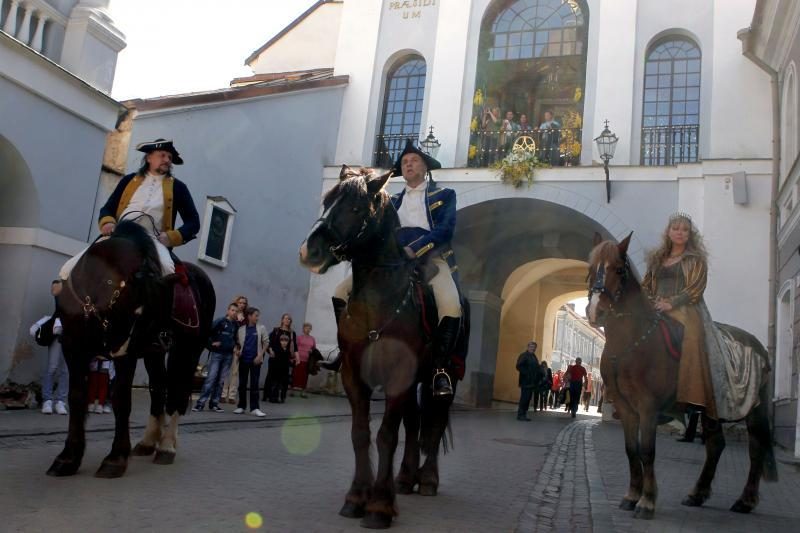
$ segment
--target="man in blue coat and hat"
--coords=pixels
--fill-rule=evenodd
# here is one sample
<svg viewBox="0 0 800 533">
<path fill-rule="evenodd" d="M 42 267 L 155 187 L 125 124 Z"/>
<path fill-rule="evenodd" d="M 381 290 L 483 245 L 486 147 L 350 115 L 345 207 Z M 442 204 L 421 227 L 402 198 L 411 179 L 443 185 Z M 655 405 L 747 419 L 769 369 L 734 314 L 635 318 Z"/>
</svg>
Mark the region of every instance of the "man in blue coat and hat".
<svg viewBox="0 0 800 533">
<path fill-rule="evenodd" d="M 431 171 L 441 168 L 441 163 L 415 146 L 410 138 L 393 167 L 393 175 L 402 175 L 406 183 L 405 188 L 391 198 L 400 220 L 401 228 L 398 232 L 398 239 L 409 259 L 427 261 L 436 266 L 438 271 L 429 282 L 436 302 L 438 313 L 438 326 L 434 335 L 433 358 L 434 367 L 433 394 L 440 397 L 452 396 L 453 390 L 451 376 L 463 377 L 463 364 L 454 369 L 453 357 L 460 328 L 462 310 L 457 283 L 457 266 L 451 245 L 456 223 L 456 193 L 451 189 L 439 187 L 433 179 Z M 352 276 L 348 278 L 337 287 L 333 300 L 334 309 L 337 319 L 344 310 L 352 288 Z"/>
</svg>

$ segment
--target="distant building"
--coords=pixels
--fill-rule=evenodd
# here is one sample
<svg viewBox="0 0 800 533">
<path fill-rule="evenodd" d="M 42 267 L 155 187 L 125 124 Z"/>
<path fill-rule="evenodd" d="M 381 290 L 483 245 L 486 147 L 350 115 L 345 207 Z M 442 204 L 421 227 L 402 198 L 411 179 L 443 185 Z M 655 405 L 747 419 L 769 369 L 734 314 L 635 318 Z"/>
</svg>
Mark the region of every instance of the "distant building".
<svg viewBox="0 0 800 533">
<path fill-rule="evenodd" d="M 116 29 L 106 10 L 110 0 L 0 0 L 0 185 L 0 303 L 0 384 L 8 379 L 26 383 L 39 377 L 42 365 L 39 353 L 28 333 L 29 324 L 54 308 L 48 288 L 65 260 L 86 246 L 95 224 L 93 213 L 107 134 L 113 130 L 124 107 L 107 95 L 112 88 L 118 52 L 125 46 L 124 36 Z"/>
<path fill-rule="evenodd" d="M 550 366 L 554 372 L 561 370 L 566 370 L 569 365 L 573 364 L 579 356 L 582 360 L 582 364 L 596 381 L 600 379 L 600 362 L 605 343 L 605 337 L 603 332 L 591 326 L 586 319 L 575 312 L 572 304 L 568 304 L 561 307 L 556 314 L 553 337 L 554 341 L 553 349 L 550 355 Z"/>
</svg>

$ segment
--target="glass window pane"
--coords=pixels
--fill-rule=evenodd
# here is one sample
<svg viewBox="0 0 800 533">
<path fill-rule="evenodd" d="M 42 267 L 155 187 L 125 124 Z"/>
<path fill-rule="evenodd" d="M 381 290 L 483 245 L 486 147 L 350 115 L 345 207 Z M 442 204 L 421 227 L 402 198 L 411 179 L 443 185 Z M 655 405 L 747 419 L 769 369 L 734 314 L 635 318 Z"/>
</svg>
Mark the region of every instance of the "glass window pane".
<svg viewBox="0 0 800 533">
<path fill-rule="evenodd" d="M 656 119 L 656 126 L 661 127 L 670 125 L 669 124 L 669 117 L 667 116 L 658 116 Z"/>
<path fill-rule="evenodd" d="M 674 77 L 674 85 L 677 87 L 686 85 L 686 77 L 688 77 L 684 74 L 676 74 Z"/>
<path fill-rule="evenodd" d="M 495 50 L 495 60 L 503 60 L 506 58 L 505 53 L 506 49 L 504 48 L 500 48 Z"/>
<path fill-rule="evenodd" d="M 534 48 L 534 57 L 543 57 L 544 53 L 544 46 L 542 45 L 536 45 Z"/>
<path fill-rule="evenodd" d="M 663 103 L 658 103 L 657 106 L 657 114 L 660 115 L 669 115 L 670 109 L 670 104 L 667 102 Z"/>
<path fill-rule="evenodd" d="M 515 59 L 519 59 L 520 55 L 520 47 L 518 46 L 510 46 L 508 49 L 507 55 L 507 59 L 511 60 Z"/>
<path fill-rule="evenodd" d="M 532 45 L 534 40 L 534 33 L 532 32 L 526 32 L 522 34 L 521 39 L 521 43 L 524 45 Z"/>
<path fill-rule="evenodd" d="M 658 69 L 658 64 L 655 62 L 647 62 L 646 65 L 645 74 L 649 75 L 652 74 L 656 74 Z"/>
<path fill-rule="evenodd" d="M 699 113 L 699 102 L 695 101 L 691 101 L 686 103 L 686 113 L 689 114 L 695 114 Z"/>
<path fill-rule="evenodd" d="M 700 75 L 698 74 L 688 74 L 686 77 L 686 81 L 688 86 L 699 86 L 700 82 Z"/>
<path fill-rule="evenodd" d="M 656 104 L 654 103 L 645 103 L 644 108 L 644 114 L 647 115 L 655 115 L 656 108 Z"/>
<path fill-rule="evenodd" d="M 671 79 L 672 77 L 668 75 L 660 75 L 658 76 L 659 80 L 659 87 L 671 87 Z"/>
<path fill-rule="evenodd" d="M 686 71 L 687 66 L 687 62 L 684 60 L 676 60 L 673 64 L 674 72 L 677 73 L 685 73 Z"/>
<path fill-rule="evenodd" d="M 692 60 L 689 60 L 688 63 L 688 69 L 687 67 L 688 72 L 692 73 L 696 73 L 700 72 L 700 60 L 696 59 Z"/>
<path fill-rule="evenodd" d="M 407 84 L 407 78 L 403 77 L 399 78 L 396 78 L 396 88 L 405 88 Z"/>
<path fill-rule="evenodd" d="M 521 34 L 519 33 L 511 33 L 509 36 L 509 45 L 519 45 L 521 42 Z"/>
<path fill-rule="evenodd" d="M 552 56 L 550 57 L 562 55 L 560 53 L 560 47 L 561 49 L 560 43 L 556 43 L 548 45 L 547 50 L 547 56 Z"/>
<path fill-rule="evenodd" d="M 645 87 L 648 88 L 653 88 L 657 87 L 657 77 L 655 76 L 647 76 L 645 80 Z"/>
<path fill-rule="evenodd" d="M 507 34 L 496 34 L 495 37 L 495 46 L 498 47 L 503 47 L 507 45 Z"/>
<path fill-rule="evenodd" d="M 645 92 L 644 97 L 644 101 L 647 102 L 652 102 L 656 101 L 657 97 L 657 91 L 652 89 L 646 89 Z"/>
<path fill-rule="evenodd" d="M 682 88 L 675 88 L 673 91 L 673 100 L 685 100 L 686 89 Z"/>
<path fill-rule="evenodd" d="M 697 86 L 693 88 L 688 88 L 686 94 L 686 98 L 689 100 L 699 100 L 700 94 L 700 90 Z"/>
<path fill-rule="evenodd" d="M 699 124 L 699 115 L 687 115 L 686 118 L 686 124 L 690 124 L 695 125 Z"/>
<path fill-rule="evenodd" d="M 535 42 L 538 44 L 543 44 L 547 42 L 547 38 L 548 36 L 547 32 L 541 31 L 536 33 L 536 38 Z"/>
<path fill-rule="evenodd" d="M 565 29 L 563 33 L 563 37 L 565 41 L 573 41 L 577 40 L 577 36 L 576 29 L 574 28 L 567 28 L 569 29 Z"/>
<path fill-rule="evenodd" d="M 569 42 L 563 44 L 562 56 L 563 55 L 575 55 L 575 43 Z"/>
<path fill-rule="evenodd" d="M 671 91 L 670 89 L 658 89 L 658 95 L 657 97 L 658 101 L 662 101 L 662 102 L 671 100 L 670 99 L 670 95 Z"/>
<path fill-rule="evenodd" d="M 533 57 L 533 46 L 528 45 L 526 46 L 522 46 L 521 48 L 520 57 L 526 59 L 534 58 Z"/>
<path fill-rule="evenodd" d="M 672 105 L 672 113 L 675 114 L 684 114 L 686 109 L 686 104 L 683 102 L 674 102 Z"/>
<path fill-rule="evenodd" d="M 658 70 L 660 74 L 670 74 L 671 72 L 671 63 L 666 61 L 663 61 L 658 63 Z"/>
<path fill-rule="evenodd" d="M 673 125 L 683 125 L 685 122 L 685 116 L 683 115 L 676 115 L 678 116 L 673 116 L 673 120 L 672 121 Z"/>
<path fill-rule="evenodd" d="M 645 116 L 644 119 L 643 123 L 644 127 L 650 127 L 655 126 L 655 117 L 653 116 Z"/>
</svg>

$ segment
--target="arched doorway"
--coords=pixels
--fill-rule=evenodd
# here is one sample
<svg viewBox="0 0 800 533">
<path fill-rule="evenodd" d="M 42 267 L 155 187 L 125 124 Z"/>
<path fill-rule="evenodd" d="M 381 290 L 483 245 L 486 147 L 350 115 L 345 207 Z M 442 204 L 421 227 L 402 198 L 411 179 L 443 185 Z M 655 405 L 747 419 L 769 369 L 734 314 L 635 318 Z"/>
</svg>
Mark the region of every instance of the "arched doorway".
<svg viewBox="0 0 800 533">
<path fill-rule="evenodd" d="M 38 227 L 39 221 L 39 209 L 38 194 L 29 169 L 23 157 L 10 141 L 0 134 L 0 190 L 4 191 L 0 200 L 0 227 Z"/>
<path fill-rule="evenodd" d="M 492 399 L 515 401 L 518 397 L 516 358 L 530 339 L 538 340 L 541 358 L 548 361 L 553 342 L 554 319 L 557 311 L 566 302 L 586 294 L 586 260 L 592 247 L 594 233 L 598 232 L 605 238 L 612 237 L 601 224 L 587 216 L 563 205 L 536 199 L 508 198 L 488 201 L 462 208 L 458 213 L 458 225 L 453 243 L 458 260 L 462 289 L 469 295 L 473 310 L 473 324 L 467 368 L 468 380 L 460 394 L 464 400 L 483 406 Z"/>
</svg>

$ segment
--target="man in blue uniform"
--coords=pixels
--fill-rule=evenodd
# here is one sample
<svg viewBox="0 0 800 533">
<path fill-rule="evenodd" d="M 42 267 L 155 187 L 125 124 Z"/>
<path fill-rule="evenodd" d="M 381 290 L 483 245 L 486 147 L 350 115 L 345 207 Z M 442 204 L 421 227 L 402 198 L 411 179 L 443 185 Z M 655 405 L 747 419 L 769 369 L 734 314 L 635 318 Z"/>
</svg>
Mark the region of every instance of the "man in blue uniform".
<svg viewBox="0 0 800 533">
<path fill-rule="evenodd" d="M 409 139 L 404 150 L 398 158 L 393 169 L 394 176 L 402 174 L 406 182 L 405 189 L 391 198 L 399 216 L 401 228 L 398 232 L 398 239 L 410 260 L 428 260 L 439 269 L 429 283 L 432 288 L 437 306 L 439 322 L 435 333 L 433 350 L 434 366 L 433 392 L 435 396 L 453 396 L 451 376 L 453 372 L 451 359 L 459 333 L 461 312 L 460 298 L 456 282 L 457 268 L 451 244 L 456 223 L 456 196 L 454 190 L 437 186 L 430 171 L 441 168 L 439 162 L 414 146 L 413 142 Z M 344 309 L 352 287 L 352 277 L 348 277 L 336 290 L 333 300 L 337 321 Z"/>
</svg>

